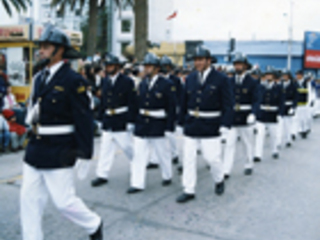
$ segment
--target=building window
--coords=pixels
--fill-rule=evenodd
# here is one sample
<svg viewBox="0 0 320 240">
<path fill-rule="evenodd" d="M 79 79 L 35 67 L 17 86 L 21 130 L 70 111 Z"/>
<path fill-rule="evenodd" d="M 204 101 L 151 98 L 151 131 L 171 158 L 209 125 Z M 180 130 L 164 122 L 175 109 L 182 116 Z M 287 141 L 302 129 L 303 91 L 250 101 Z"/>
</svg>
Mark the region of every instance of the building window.
<svg viewBox="0 0 320 240">
<path fill-rule="evenodd" d="M 122 20 L 121 25 L 121 32 L 124 33 L 129 33 L 131 30 L 131 21 L 129 20 Z"/>
<path fill-rule="evenodd" d="M 122 42 L 121 45 L 121 54 L 123 55 L 126 49 L 126 47 L 131 43 L 129 42 Z"/>
</svg>

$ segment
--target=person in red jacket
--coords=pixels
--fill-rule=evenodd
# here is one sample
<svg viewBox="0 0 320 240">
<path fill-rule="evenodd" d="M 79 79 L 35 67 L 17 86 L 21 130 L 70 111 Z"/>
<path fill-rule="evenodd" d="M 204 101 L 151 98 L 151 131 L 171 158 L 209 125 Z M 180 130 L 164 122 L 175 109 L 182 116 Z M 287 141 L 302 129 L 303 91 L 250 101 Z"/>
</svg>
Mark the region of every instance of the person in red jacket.
<svg viewBox="0 0 320 240">
<path fill-rule="evenodd" d="M 13 111 L 9 109 L 5 109 L 7 110 L 3 110 L 3 114 L 6 119 L 7 119 L 9 127 L 11 142 L 11 150 L 14 151 L 20 150 L 23 149 L 23 145 L 27 136 L 27 131 L 25 127 L 21 125 L 16 122 L 16 117 L 14 111 Z"/>
</svg>

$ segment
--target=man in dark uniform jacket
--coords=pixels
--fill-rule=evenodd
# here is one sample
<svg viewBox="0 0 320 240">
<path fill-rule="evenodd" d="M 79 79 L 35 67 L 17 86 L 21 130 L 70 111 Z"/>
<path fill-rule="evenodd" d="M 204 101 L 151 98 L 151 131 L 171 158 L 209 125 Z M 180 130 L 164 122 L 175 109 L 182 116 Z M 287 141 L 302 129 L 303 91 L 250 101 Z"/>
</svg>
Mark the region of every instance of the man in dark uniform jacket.
<svg viewBox="0 0 320 240">
<path fill-rule="evenodd" d="M 253 171 L 253 131 L 253 127 L 255 123 L 258 111 L 260 99 L 259 98 L 259 82 L 251 77 L 248 71 L 248 66 L 250 65 L 245 55 L 239 53 L 235 57 L 233 64 L 236 72 L 235 77 L 231 79 L 231 81 L 234 97 L 234 109 L 235 111 L 231 131 L 228 133 L 229 149 L 225 158 L 225 177 L 227 178 L 230 176 L 236 154 L 235 155 L 237 139 L 240 136 L 246 152 L 246 158 L 244 174 L 247 175 L 251 175 Z"/>
<path fill-rule="evenodd" d="M 179 114 L 180 104 L 181 94 L 182 84 L 180 78 L 179 78 L 171 73 L 173 69 L 173 65 L 172 61 L 168 56 L 164 55 L 160 60 L 161 64 L 162 72 L 163 73 L 165 78 L 169 79 L 171 81 L 175 88 L 176 97 L 177 101 L 177 117 Z M 172 156 L 172 160 L 174 164 L 177 164 L 179 160 L 179 152 L 178 148 L 177 139 L 179 132 L 179 127 L 177 127 L 173 135 L 169 137 L 169 142 L 171 150 Z"/>
<path fill-rule="evenodd" d="M 292 134 L 294 134 L 293 130 L 292 132 L 294 122 L 293 121 L 295 115 L 295 111 L 297 106 L 298 98 L 297 83 L 293 80 L 291 72 L 287 70 L 284 70 L 282 74 L 283 89 L 285 96 L 284 108 L 283 117 L 283 133 L 285 141 L 286 147 L 290 147 L 292 143 Z"/>
<path fill-rule="evenodd" d="M 233 109 L 232 94 L 230 84 L 226 76 L 220 73 L 211 67 L 211 56 L 210 51 L 202 46 L 196 48 L 194 56 L 194 62 L 196 70 L 189 75 L 186 80 L 181 99 L 181 108 L 179 124 L 183 126 L 184 132 L 183 161 L 183 171 L 182 184 L 184 188 L 183 193 L 175 200 L 179 203 L 185 203 L 195 198 L 195 191 L 197 179 L 197 154 L 198 146 L 200 146 L 203 156 L 210 166 L 211 171 L 216 194 L 220 195 L 224 193 L 224 178 L 223 165 L 221 159 L 221 137 L 231 125 L 233 114 Z"/>
<path fill-rule="evenodd" d="M 108 182 L 108 177 L 119 146 L 130 161 L 132 158 L 132 145 L 131 132 L 133 129 L 135 105 L 135 88 L 133 80 L 124 74 L 120 73 L 121 63 L 118 57 L 108 54 L 105 59 L 106 71 L 108 75 L 105 79 L 102 80 L 102 98 L 100 110 L 100 114 L 102 122 L 102 127 L 103 131 L 100 149 L 100 156 L 96 172 L 97 178 L 92 181 L 92 187 L 100 186 Z"/>
<path fill-rule="evenodd" d="M 265 78 L 262 80 L 260 89 L 261 99 L 261 103 L 259 111 L 257 120 L 259 125 L 258 130 L 259 132 L 256 141 L 255 150 L 255 157 L 261 161 L 263 154 L 265 134 L 265 129 L 267 128 L 270 135 L 269 139 L 270 139 L 272 154 L 273 158 L 277 159 L 279 156 L 278 134 L 280 121 L 284 108 L 284 94 L 282 86 L 276 82 L 277 76 L 278 73 L 271 69 L 265 73 Z"/>
<path fill-rule="evenodd" d="M 173 133 L 174 129 L 176 116 L 176 104 L 175 89 L 171 82 L 159 75 L 160 67 L 160 61 L 158 57 L 151 53 L 147 53 L 143 62 L 145 70 L 146 76 L 139 85 L 137 89 L 137 114 L 135 123 L 134 140 L 134 156 L 131 165 L 131 187 L 126 191 L 130 194 L 136 193 L 144 190 L 145 186 L 146 167 L 151 155 L 151 150 L 154 151 L 155 156 L 159 161 L 163 180 L 162 185 L 167 186 L 171 184 L 172 176 L 172 163 L 169 150 L 168 139 L 169 132 Z"/>
<path fill-rule="evenodd" d="M 74 172 L 73 168 L 77 160 L 82 161 L 91 159 L 93 151 L 93 119 L 90 107 L 90 100 L 87 94 L 87 82 L 78 74 L 73 71 L 62 59 L 75 58 L 79 55 L 71 46 L 68 36 L 60 30 L 50 25 L 43 32 L 39 41 L 41 62 L 43 70 L 35 76 L 33 89 L 28 113 L 27 122 L 33 126 L 33 133 L 26 150 L 23 168 L 23 180 L 21 192 L 21 211 L 22 233 L 24 240 L 40 240 L 44 239 L 41 227 L 42 212 L 45 205 L 48 193 L 59 211 L 68 219 L 85 229 L 90 236 L 90 240 L 102 240 L 102 220 L 98 215 L 87 208 L 80 198 L 75 195 L 74 180 Z"/>
</svg>

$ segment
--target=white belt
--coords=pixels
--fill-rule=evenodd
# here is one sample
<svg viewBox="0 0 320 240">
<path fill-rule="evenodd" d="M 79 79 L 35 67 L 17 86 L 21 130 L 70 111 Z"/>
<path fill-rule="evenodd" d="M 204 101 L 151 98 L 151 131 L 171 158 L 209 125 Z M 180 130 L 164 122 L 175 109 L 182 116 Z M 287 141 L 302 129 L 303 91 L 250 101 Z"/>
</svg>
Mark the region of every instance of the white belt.
<svg viewBox="0 0 320 240">
<path fill-rule="evenodd" d="M 112 109 L 107 109 L 105 113 L 108 115 L 112 115 L 124 113 L 128 111 L 128 107 L 118 107 L 120 108 Z"/>
<path fill-rule="evenodd" d="M 58 126 L 38 126 L 37 129 L 37 134 L 42 135 L 54 135 L 69 134 L 74 133 L 75 129 L 73 125 L 62 125 Z"/>
<path fill-rule="evenodd" d="M 189 110 L 189 115 L 193 116 L 199 118 L 197 117 L 204 118 L 214 118 L 219 117 L 221 116 L 221 112 L 206 112 L 195 110 Z"/>
<path fill-rule="evenodd" d="M 241 104 L 240 106 L 240 104 L 236 104 L 234 108 L 236 111 L 242 111 L 240 110 L 245 111 L 253 109 L 252 108 L 252 106 L 250 105 Z"/>
<path fill-rule="evenodd" d="M 285 105 L 292 105 L 293 103 L 293 101 L 287 101 L 286 100 Z"/>
<path fill-rule="evenodd" d="M 279 108 L 275 106 L 261 105 L 260 108 L 261 110 L 270 111 L 277 111 L 278 109 Z"/>
<path fill-rule="evenodd" d="M 166 116 L 166 112 L 163 110 L 154 110 L 140 109 L 139 112 L 141 115 L 148 116 L 156 118 L 165 118 Z"/>
</svg>

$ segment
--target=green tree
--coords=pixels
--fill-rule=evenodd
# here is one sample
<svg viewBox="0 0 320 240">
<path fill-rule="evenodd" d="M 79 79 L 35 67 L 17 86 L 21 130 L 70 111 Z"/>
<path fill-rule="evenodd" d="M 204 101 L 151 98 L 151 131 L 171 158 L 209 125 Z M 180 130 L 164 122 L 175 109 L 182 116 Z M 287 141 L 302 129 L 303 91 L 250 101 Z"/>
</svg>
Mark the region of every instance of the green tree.
<svg viewBox="0 0 320 240">
<path fill-rule="evenodd" d="M 30 5 L 31 1 L 29 0 L 1 0 L 1 2 L 4 7 L 6 11 L 9 16 L 12 16 L 12 5 L 16 10 L 18 12 L 25 11 L 27 10 L 27 6 Z"/>
<path fill-rule="evenodd" d="M 74 10 L 76 5 L 79 4 L 81 10 L 85 4 L 89 4 L 89 15 L 87 31 L 86 45 L 87 55 L 93 55 L 96 49 L 97 43 L 98 14 L 99 10 L 100 9 L 105 7 L 105 2 L 108 0 L 102 0 L 101 2 L 97 0 L 52 0 L 51 5 L 52 7 L 59 6 L 62 15 L 63 15 L 67 6 L 70 6 L 70 10 Z M 129 3 L 133 8 L 135 13 L 135 55 L 141 61 L 143 57 L 147 50 L 148 30 L 148 0 L 113 0 L 118 8 L 122 9 L 122 7 Z M 100 2 L 100 5 L 97 4 Z M 105 23 L 102 24 L 105 25 Z"/>
</svg>

